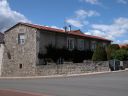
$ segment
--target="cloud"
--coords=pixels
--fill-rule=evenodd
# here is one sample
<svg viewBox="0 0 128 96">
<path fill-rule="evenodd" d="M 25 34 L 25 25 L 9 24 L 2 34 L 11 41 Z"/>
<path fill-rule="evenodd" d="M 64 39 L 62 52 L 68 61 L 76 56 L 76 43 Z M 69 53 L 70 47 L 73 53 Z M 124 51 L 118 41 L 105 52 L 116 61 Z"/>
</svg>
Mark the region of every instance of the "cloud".
<svg viewBox="0 0 128 96">
<path fill-rule="evenodd" d="M 117 3 L 126 4 L 128 3 L 128 1 L 126 0 L 117 0 Z"/>
<path fill-rule="evenodd" d="M 91 34 L 90 32 L 84 32 L 84 34 L 88 35 L 92 35 Z"/>
<path fill-rule="evenodd" d="M 124 40 L 123 42 L 124 44 L 128 44 L 128 40 Z"/>
<path fill-rule="evenodd" d="M 109 25 L 105 24 L 93 24 L 91 25 L 92 29 L 88 31 L 93 35 L 99 36 L 109 39 L 114 40 L 116 42 L 118 41 L 115 39 L 120 38 L 124 38 L 122 37 L 127 36 L 128 39 L 127 33 L 128 35 L 128 18 L 125 18 L 121 17 L 116 19 L 115 19 L 112 24 Z"/>
<path fill-rule="evenodd" d="M 80 28 L 84 26 L 83 22 L 78 20 L 72 19 L 67 19 L 66 22 L 76 27 L 79 27 Z"/>
<path fill-rule="evenodd" d="M 75 12 L 75 16 L 71 17 L 73 18 L 68 18 L 66 21 L 67 23 L 79 28 L 83 27 L 84 26 L 89 24 L 89 21 L 86 19 L 93 16 L 99 16 L 101 15 L 97 12 L 92 10 L 85 10 L 81 9 L 76 11 Z"/>
<path fill-rule="evenodd" d="M 123 41 L 119 40 L 117 40 L 114 42 L 112 43 L 121 44 L 121 45 L 124 44 L 128 44 L 128 40 L 121 40 Z"/>
<path fill-rule="evenodd" d="M 75 11 L 76 17 L 81 18 L 83 18 L 95 16 L 97 16 L 101 15 L 97 12 L 92 10 L 86 11 L 88 10 L 79 9 L 81 10 L 77 10 L 76 13 Z"/>
<path fill-rule="evenodd" d="M 8 0 L 0 0 L 0 31 L 2 32 L 6 30 L 18 22 L 30 22 L 24 15 L 11 9 L 8 2 L 6 1 Z"/>
<path fill-rule="evenodd" d="M 61 28 L 54 25 L 50 26 L 47 26 L 52 28 L 64 30 L 64 28 Z"/>
<path fill-rule="evenodd" d="M 85 2 L 88 3 L 95 5 L 100 4 L 99 1 L 100 0 L 80 0 Z"/>
</svg>

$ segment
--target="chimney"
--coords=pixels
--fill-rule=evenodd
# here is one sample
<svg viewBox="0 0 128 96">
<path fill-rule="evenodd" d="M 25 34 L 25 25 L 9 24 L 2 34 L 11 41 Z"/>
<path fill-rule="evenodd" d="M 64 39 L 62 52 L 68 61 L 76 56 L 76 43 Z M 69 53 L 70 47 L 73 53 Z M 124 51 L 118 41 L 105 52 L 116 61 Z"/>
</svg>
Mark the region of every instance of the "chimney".
<svg viewBox="0 0 128 96">
<path fill-rule="evenodd" d="M 67 31 L 67 26 L 64 26 L 64 29 L 66 33 Z"/>
<path fill-rule="evenodd" d="M 73 26 L 69 25 L 69 32 L 71 32 L 71 27 Z"/>
</svg>

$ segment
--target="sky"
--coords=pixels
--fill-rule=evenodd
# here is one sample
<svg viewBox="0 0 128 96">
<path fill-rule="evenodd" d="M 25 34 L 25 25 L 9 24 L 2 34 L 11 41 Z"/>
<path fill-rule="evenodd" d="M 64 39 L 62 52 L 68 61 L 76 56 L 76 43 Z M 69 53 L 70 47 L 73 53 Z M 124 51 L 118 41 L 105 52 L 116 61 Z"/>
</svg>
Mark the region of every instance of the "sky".
<svg viewBox="0 0 128 96">
<path fill-rule="evenodd" d="M 25 22 L 42 25 L 51 27 L 56 28 L 60 28 L 61 30 L 64 26 L 68 26 L 71 25 L 73 30 L 79 29 L 86 34 L 91 35 L 99 36 L 108 39 L 112 40 L 114 44 L 115 43 L 121 44 L 128 43 L 128 0 L 0 0 L 0 31 L 3 32 L 18 22 Z"/>
</svg>

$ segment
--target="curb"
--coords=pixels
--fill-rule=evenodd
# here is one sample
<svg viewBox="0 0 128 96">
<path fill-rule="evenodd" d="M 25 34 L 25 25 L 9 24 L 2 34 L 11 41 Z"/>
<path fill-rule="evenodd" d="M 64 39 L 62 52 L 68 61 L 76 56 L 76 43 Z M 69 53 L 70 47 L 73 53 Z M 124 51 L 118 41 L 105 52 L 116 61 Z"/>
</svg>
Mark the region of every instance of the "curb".
<svg viewBox="0 0 128 96">
<path fill-rule="evenodd" d="M 113 73 L 123 72 L 128 71 L 128 68 L 124 70 L 113 71 L 109 71 L 97 72 L 84 73 L 80 74 L 70 74 L 56 75 L 42 76 L 35 76 L 21 77 L 0 77 L 0 81 L 2 79 L 34 79 L 45 78 L 43 79 L 48 78 L 53 78 L 66 77 L 70 77 L 81 76 L 94 75 L 102 74 Z"/>
</svg>

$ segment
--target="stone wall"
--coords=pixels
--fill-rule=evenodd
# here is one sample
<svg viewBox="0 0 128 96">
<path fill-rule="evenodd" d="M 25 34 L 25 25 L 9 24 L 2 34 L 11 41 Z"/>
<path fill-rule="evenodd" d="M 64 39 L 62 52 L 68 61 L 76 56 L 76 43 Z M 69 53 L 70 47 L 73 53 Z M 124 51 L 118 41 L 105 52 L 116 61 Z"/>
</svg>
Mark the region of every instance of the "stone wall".
<svg viewBox="0 0 128 96">
<path fill-rule="evenodd" d="M 0 43 L 3 43 L 4 41 L 4 34 L 0 32 Z"/>
<path fill-rule="evenodd" d="M 109 66 L 108 61 L 98 62 L 86 61 L 88 62 L 80 63 L 66 63 L 61 65 L 57 65 L 53 63 L 48 65 L 38 65 L 36 68 L 36 75 L 43 76 L 49 75 L 64 74 L 76 74 L 85 73 L 94 72 L 109 71 Z"/>
<path fill-rule="evenodd" d="M 0 77 L 2 72 L 3 59 L 4 47 L 4 45 L 2 44 L 0 44 Z"/>
<path fill-rule="evenodd" d="M 17 25 L 17 26 L 13 28 L 7 32 L 5 34 L 5 50 L 3 60 L 3 67 L 2 76 L 28 76 L 35 75 L 35 68 L 37 61 L 36 62 L 37 58 L 37 54 L 36 54 L 37 49 L 36 49 L 37 47 L 36 42 L 37 30 L 34 28 L 29 27 L 27 26 L 21 25 Z M 18 34 L 20 33 L 24 33 L 25 35 L 25 43 L 23 44 L 18 44 Z"/>
</svg>

